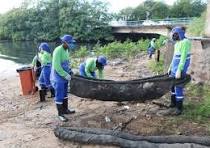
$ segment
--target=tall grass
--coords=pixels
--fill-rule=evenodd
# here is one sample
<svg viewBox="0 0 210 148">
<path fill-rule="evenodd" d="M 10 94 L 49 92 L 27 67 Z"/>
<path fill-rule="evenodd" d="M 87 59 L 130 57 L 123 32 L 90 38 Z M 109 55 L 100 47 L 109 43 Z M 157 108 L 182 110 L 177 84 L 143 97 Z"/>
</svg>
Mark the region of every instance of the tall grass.
<svg viewBox="0 0 210 148">
<path fill-rule="evenodd" d="M 85 46 L 81 46 L 80 49 L 70 53 L 71 65 L 72 68 L 78 68 L 81 62 L 83 62 L 85 58 L 89 55 L 89 51 L 88 50 Z"/>
<path fill-rule="evenodd" d="M 154 73 L 159 74 L 163 74 L 164 72 L 164 62 L 162 54 L 160 57 L 160 61 L 158 62 L 157 62 L 154 60 L 149 61 L 148 66 Z"/>
<path fill-rule="evenodd" d="M 140 40 L 137 42 L 133 42 L 129 40 L 126 41 L 122 43 L 123 42 L 115 41 L 113 42 L 103 46 L 99 44 L 97 44 L 94 46 L 92 51 L 88 50 L 85 46 L 81 46 L 80 49 L 77 50 L 71 53 L 71 59 L 73 59 L 71 65 L 74 68 L 78 67 L 81 62 L 87 57 L 93 56 L 103 55 L 107 56 L 108 59 L 121 58 L 129 59 L 134 57 L 140 53 L 147 53 L 147 49 L 149 45 L 150 41 L 150 40 L 146 39 L 148 40 Z M 162 36 L 160 38 L 156 40 L 156 43 L 157 49 L 164 45 L 161 43 L 167 38 Z M 161 64 L 159 67 L 160 67 L 163 65 Z"/>
<path fill-rule="evenodd" d="M 190 35 L 199 36 L 203 36 L 205 28 L 206 14 L 206 12 L 203 12 L 201 16 L 202 17 L 196 18 L 195 18 L 189 26 L 187 30 L 187 33 L 188 31 Z"/>
<path fill-rule="evenodd" d="M 184 118 L 187 118 L 191 120 L 195 120 L 197 121 L 204 122 L 208 119 L 209 121 L 210 115 L 210 86 L 208 85 L 192 85 L 192 84 L 188 86 L 188 90 L 189 90 L 187 95 L 189 100 L 185 106 Z"/>
<path fill-rule="evenodd" d="M 146 53 L 147 51 L 148 45 L 149 47 L 150 40 L 146 39 L 148 40 L 140 40 L 137 42 L 132 42 L 129 40 L 126 41 L 122 43 L 117 41 L 111 43 L 103 46 L 98 46 L 98 45 L 94 47 L 94 51 L 96 52 L 96 55 L 100 55 L 102 54 L 112 59 L 113 58 L 126 58 L 128 59 L 136 56 L 137 54 L 142 53 Z M 162 44 L 166 37 L 161 36 L 156 42 L 157 48 L 159 48 L 164 45 Z"/>
<path fill-rule="evenodd" d="M 76 52 L 71 52 L 71 54 L 70 54 L 72 58 L 82 58 L 87 57 L 89 53 L 88 49 L 84 46 L 81 46 L 80 49 L 75 51 Z"/>
</svg>

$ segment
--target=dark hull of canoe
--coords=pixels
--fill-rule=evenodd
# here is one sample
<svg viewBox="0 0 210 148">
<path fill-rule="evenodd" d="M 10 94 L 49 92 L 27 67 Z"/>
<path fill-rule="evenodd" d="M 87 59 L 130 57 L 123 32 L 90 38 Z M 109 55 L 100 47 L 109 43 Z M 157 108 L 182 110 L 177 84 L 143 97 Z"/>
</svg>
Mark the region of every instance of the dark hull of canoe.
<svg viewBox="0 0 210 148">
<path fill-rule="evenodd" d="M 117 102 L 126 101 L 142 101 L 154 99 L 158 99 L 169 91 L 172 85 L 177 84 L 182 84 L 190 81 L 190 76 L 188 76 L 184 79 L 175 81 L 174 79 L 169 77 L 166 75 L 161 75 L 153 77 L 147 78 L 128 81 L 117 81 L 107 80 L 89 79 L 75 75 L 75 76 L 72 77 L 70 88 L 71 87 L 70 93 L 80 97 L 93 99 L 105 101 L 119 101 Z"/>
</svg>

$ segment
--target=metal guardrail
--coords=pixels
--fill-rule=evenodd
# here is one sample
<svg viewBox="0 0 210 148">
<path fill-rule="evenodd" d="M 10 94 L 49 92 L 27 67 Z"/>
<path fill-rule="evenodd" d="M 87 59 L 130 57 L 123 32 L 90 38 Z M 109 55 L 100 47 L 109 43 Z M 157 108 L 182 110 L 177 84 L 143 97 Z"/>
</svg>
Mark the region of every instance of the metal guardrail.
<svg viewBox="0 0 210 148">
<path fill-rule="evenodd" d="M 157 19 L 147 20 L 131 21 L 112 21 L 110 22 L 110 26 L 115 27 L 132 26 L 151 26 L 168 25 L 187 25 L 195 18 L 167 18 L 165 19 Z"/>
</svg>

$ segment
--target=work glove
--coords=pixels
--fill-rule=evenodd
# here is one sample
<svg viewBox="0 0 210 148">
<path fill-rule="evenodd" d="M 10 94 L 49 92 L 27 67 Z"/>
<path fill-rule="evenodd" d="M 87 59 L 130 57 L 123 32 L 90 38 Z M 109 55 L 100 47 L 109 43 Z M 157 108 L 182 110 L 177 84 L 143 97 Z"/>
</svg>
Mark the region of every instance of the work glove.
<svg viewBox="0 0 210 148">
<path fill-rule="evenodd" d="M 65 79 L 69 81 L 71 80 L 71 75 L 67 74 L 69 75 L 66 75 Z"/>
<path fill-rule="evenodd" d="M 181 71 L 179 70 L 177 70 L 175 77 L 176 79 L 180 79 L 181 77 Z"/>
</svg>

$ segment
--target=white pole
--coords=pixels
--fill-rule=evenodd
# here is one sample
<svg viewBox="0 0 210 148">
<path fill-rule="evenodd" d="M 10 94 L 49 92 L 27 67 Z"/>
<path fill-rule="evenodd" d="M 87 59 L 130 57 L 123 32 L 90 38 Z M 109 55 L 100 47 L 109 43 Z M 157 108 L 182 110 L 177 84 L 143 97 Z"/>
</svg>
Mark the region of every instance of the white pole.
<svg viewBox="0 0 210 148">
<path fill-rule="evenodd" d="M 205 27 L 205 37 L 210 37 L 210 0 L 208 0 L 207 9 L 206 17 L 206 21 L 205 24 L 206 22 Z"/>
</svg>

